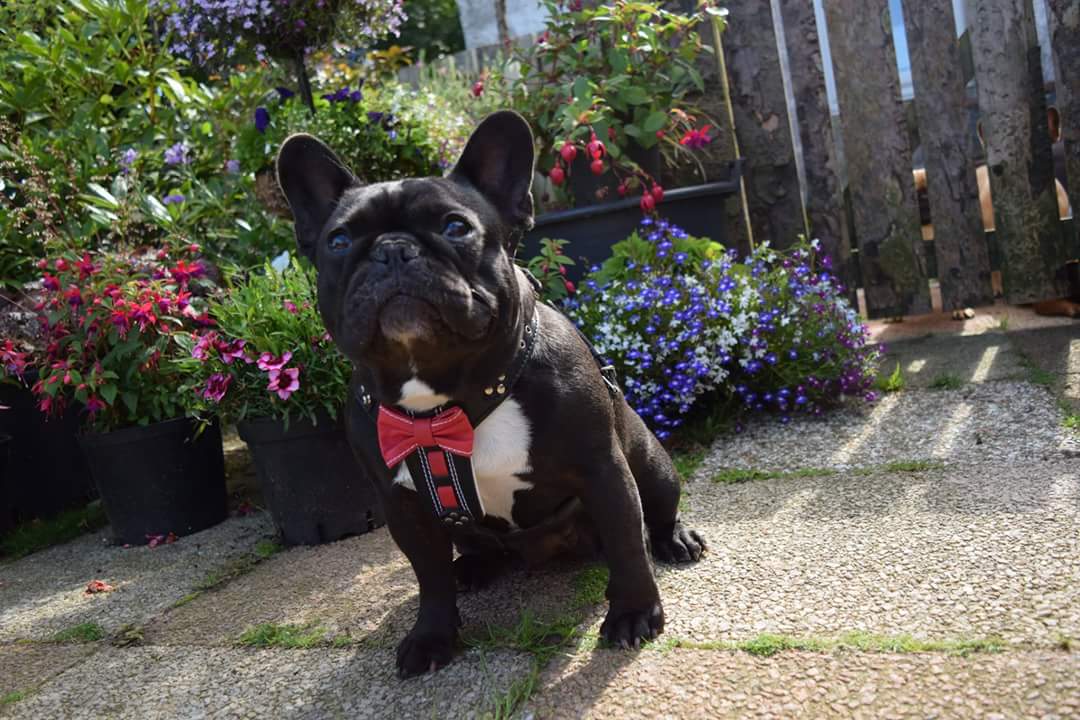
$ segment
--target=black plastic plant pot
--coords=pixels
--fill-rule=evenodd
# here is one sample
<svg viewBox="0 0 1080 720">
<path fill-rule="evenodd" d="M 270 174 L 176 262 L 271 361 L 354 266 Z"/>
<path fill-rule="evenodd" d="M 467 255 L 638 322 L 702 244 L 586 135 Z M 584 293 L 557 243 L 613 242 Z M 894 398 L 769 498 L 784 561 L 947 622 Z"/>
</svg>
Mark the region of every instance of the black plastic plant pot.
<svg viewBox="0 0 1080 720">
<path fill-rule="evenodd" d="M 10 529 L 14 523 L 14 514 L 7 499 L 10 491 L 9 478 L 6 471 L 10 447 L 12 439 L 10 435 L 0 434 L 0 536 Z"/>
<path fill-rule="evenodd" d="M 283 421 L 273 419 L 262 419 L 238 423 L 239 436 L 250 446 L 263 498 L 285 545 L 314 545 L 368 532 L 383 524 L 383 517 L 373 485 L 351 452 L 342 423 L 322 415 L 316 425 L 307 420 L 293 420 L 286 431 Z"/>
<path fill-rule="evenodd" d="M 81 409 L 71 406 L 62 417 L 48 418 L 37 408 L 37 400 L 29 388 L 11 384 L 0 384 L 0 404 L 9 408 L 0 412 L 0 433 L 11 436 L 7 464 L 3 477 L 4 490 L 0 494 L 0 514 L 13 517 L 13 523 L 52 517 L 63 510 L 83 506 L 96 496 L 91 476 L 78 442 Z M 36 374 L 28 373 L 27 384 L 36 381 Z"/>
<path fill-rule="evenodd" d="M 181 418 L 145 426 L 132 427 L 106 433 L 81 435 L 80 441 L 111 526 L 114 541 L 120 544 L 145 544 L 151 536 L 172 534 L 186 536 L 215 525 L 227 517 L 227 507 L 222 440 L 219 426 L 216 422 L 198 434 L 195 421 Z"/>
<path fill-rule="evenodd" d="M 568 240 L 563 252 L 577 263 L 568 267 L 567 277 L 576 283 L 592 264 L 600 264 L 611 255 L 611 245 L 624 239 L 640 226 L 643 216 L 640 206 L 640 195 L 611 202 L 540 215 L 536 219 L 534 227 L 526 236 L 518 255 L 522 258 L 530 258 L 539 253 L 541 240 L 546 238 Z M 657 207 L 657 214 L 695 237 L 706 237 L 729 247 L 727 200 L 738 194 L 741 165 L 737 160 L 732 166 L 727 180 L 667 191 Z"/>
</svg>

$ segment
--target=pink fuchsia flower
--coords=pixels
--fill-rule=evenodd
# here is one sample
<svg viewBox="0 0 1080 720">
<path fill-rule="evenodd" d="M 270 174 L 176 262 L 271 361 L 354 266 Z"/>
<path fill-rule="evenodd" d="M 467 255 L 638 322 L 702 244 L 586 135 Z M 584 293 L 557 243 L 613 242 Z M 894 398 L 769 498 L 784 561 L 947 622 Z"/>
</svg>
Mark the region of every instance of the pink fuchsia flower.
<svg viewBox="0 0 1080 720">
<path fill-rule="evenodd" d="M 232 381 L 232 377 L 221 373 L 213 373 L 207 380 L 206 385 L 200 394 L 204 398 L 216 403 L 220 403 L 227 391 Z"/>
<path fill-rule="evenodd" d="M 75 306 L 80 306 L 83 302 L 81 292 L 78 286 L 72 285 L 64 294 L 65 297 L 70 305 Z"/>
<path fill-rule="evenodd" d="M 681 145 L 697 150 L 702 149 L 713 140 L 709 135 L 710 125 L 706 125 L 699 129 L 692 129 L 686 132 L 683 137 L 679 141 Z"/>
<path fill-rule="evenodd" d="M 289 313 L 293 314 L 297 314 L 299 311 L 296 305 L 290 300 L 284 300 L 284 307 Z"/>
<path fill-rule="evenodd" d="M 277 369 L 269 371 L 269 383 L 267 387 L 267 391 L 274 392 L 283 400 L 287 400 L 293 392 L 299 389 L 300 385 L 298 377 L 300 372 L 298 368 L 286 368 L 284 369 Z"/>
<path fill-rule="evenodd" d="M 85 408 L 90 417 L 92 418 L 100 411 L 107 407 L 105 403 L 99 398 L 95 396 L 90 396 L 85 404 Z"/>
<path fill-rule="evenodd" d="M 239 339 L 230 343 L 218 346 L 221 356 L 222 361 L 226 364 L 230 364 L 235 360 L 242 360 L 250 365 L 254 360 L 246 354 L 244 348 L 247 341 Z"/>
<path fill-rule="evenodd" d="M 285 351 L 279 358 L 268 352 L 261 354 L 257 362 L 259 369 L 266 371 L 280 371 L 291 359 L 293 354 L 289 351 Z"/>
<path fill-rule="evenodd" d="M 58 278 L 46 272 L 43 276 L 43 284 L 46 289 L 52 291 L 60 291 L 60 283 Z"/>
<path fill-rule="evenodd" d="M 169 273 L 176 282 L 182 286 L 187 284 L 192 279 L 202 276 L 205 272 L 205 270 L 199 261 L 188 262 L 183 260 L 178 260 L 176 266 L 169 270 Z"/>
<path fill-rule="evenodd" d="M 99 268 L 92 261 L 88 253 L 84 253 L 83 258 L 75 263 L 75 264 L 80 274 L 80 278 L 84 279 L 89 277 L 96 273 Z"/>
<path fill-rule="evenodd" d="M 157 322 L 157 317 L 153 313 L 154 302 L 150 301 L 142 304 L 132 304 L 132 311 L 130 314 L 131 321 L 139 324 L 140 330 L 144 330 L 149 326 Z"/>
<path fill-rule="evenodd" d="M 5 341 L 0 347 L 0 365 L 5 371 L 18 377 L 22 377 L 26 368 L 26 353 L 20 352 L 16 350 L 13 342 L 10 339 Z"/>
</svg>

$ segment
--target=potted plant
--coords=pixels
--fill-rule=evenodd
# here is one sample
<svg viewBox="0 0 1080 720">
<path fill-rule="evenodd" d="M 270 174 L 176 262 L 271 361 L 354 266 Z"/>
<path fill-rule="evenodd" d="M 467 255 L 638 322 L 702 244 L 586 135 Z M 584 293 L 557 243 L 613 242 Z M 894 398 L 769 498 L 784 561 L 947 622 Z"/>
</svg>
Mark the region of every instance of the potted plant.
<svg viewBox="0 0 1080 720">
<path fill-rule="evenodd" d="M 222 521 L 226 515 L 223 455 L 219 429 L 214 423 L 201 430 L 185 416 L 177 394 L 182 375 L 168 362 L 179 332 L 209 321 L 194 305 L 193 289 L 204 272 L 191 247 L 176 259 L 168 251 L 68 253 L 41 263 L 46 294 L 39 307 L 46 346 L 29 360 L 38 376 L 32 387 L 41 411 L 55 417 L 75 405 L 83 416 L 84 430 L 79 440 L 118 543 L 145 543 L 148 536 L 190 534 Z"/>
<path fill-rule="evenodd" d="M 627 236 L 644 214 L 660 212 L 691 232 L 725 242 L 724 199 L 736 193 L 740 166 L 733 164 L 726 179 L 708 178 L 696 155 L 714 140 L 716 124 L 692 103 L 693 94 L 704 91 L 704 82 L 696 64 L 707 49 L 698 36 L 698 28 L 710 15 L 723 13 L 710 5 L 690 15 L 668 12 L 655 3 L 621 0 L 596 7 L 547 0 L 548 23 L 536 46 L 526 50 L 520 66 L 525 70 L 515 87 L 515 105 L 531 120 L 538 145 L 538 170 L 547 176 L 549 196 L 560 205 L 573 199 L 574 210 L 541 214 L 526 241 L 526 253 L 536 253 L 541 237 L 569 239 L 571 254 L 598 262 L 607 256 L 611 244 Z M 661 186 L 662 174 L 690 164 L 703 184 L 670 191 Z"/>
<path fill-rule="evenodd" d="M 37 371 L 29 361 L 37 341 L 36 336 L 31 340 L 15 331 L 0 343 L 0 434 L 9 437 L 6 468 L 0 479 L 0 526 L 52 516 L 61 511 L 84 505 L 95 496 L 92 479 L 78 442 L 79 418 L 78 407 L 50 419 L 39 409 L 37 399 L 31 389 L 38 378 Z"/>
<path fill-rule="evenodd" d="M 226 274 L 226 292 L 210 301 L 209 313 L 213 326 L 181 338 L 177 364 L 186 376 L 182 397 L 195 415 L 215 415 L 237 424 L 240 435 L 250 447 L 264 500 L 286 544 L 316 544 L 366 532 L 383 523 L 373 487 L 349 450 L 340 414 L 347 397 L 351 367 L 328 337 L 317 311 L 313 271 L 294 261 L 276 268 L 271 265 L 245 276 L 235 272 Z"/>
</svg>

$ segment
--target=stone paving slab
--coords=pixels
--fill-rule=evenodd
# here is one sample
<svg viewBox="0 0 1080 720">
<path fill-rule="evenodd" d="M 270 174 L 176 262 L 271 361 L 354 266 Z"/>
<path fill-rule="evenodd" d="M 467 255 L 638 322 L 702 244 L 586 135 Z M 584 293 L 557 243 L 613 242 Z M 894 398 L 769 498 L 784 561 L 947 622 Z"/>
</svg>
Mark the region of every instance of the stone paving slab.
<svg viewBox="0 0 1080 720">
<path fill-rule="evenodd" d="M 146 641 L 157 644 L 224 645 L 232 643 L 246 628 L 265 623 L 319 625 L 331 636 L 345 635 L 372 644 L 394 647 L 413 625 L 418 605 L 418 589 L 412 569 L 385 529 L 322 546 L 292 549 L 259 565 L 251 573 L 172 611 L 147 627 Z M 561 566 L 512 574 L 479 593 L 459 595 L 459 608 L 466 632 L 483 632 L 486 624 L 512 626 L 526 607 L 539 614 L 558 612 L 569 604 L 573 598 L 572 575 L 583 565 L 570 562 Z"/>
<path fill-rule="evenodd" d="M 14 692 L 29 692 L 46 682 L 59 673 L 84 660 L 98 649 L 91 645 L 51 645 L 15 643 L 0 644 L 0 699 Z"/>
<path fill-rule="evenodd" d="M 1080 637 L 1080 463 L 1063 460 L 1002 466 L 977 465 L 930 472 L 779 479 L 726 486 L 699 481 L 690 484 L 686 522 L 704 533 L 711 550 L 699 565 L 659 569 L 658 575 L 671 636 L 692 640 L 745 639 L 762 632 L 836 635 L 855 630 L 889 635 L 907 633 L 920 637 L 998 636 L 1012 643 L 1053 645 L 1063 637 Z"/>
<path fill-rule="evenodd" d="M 1035 460 L 1063 457 L 1068 434 L 1061 426 L 1062 412 L 1055 397 L 1048 390 L 1025 382 L 1001 382 L 971 385 L 959 390 L 908 390 L 883 396 L 878 402 L 849 407 L 817 419 L 802 419 L 785 426 L 774 420 L 757 421 L 741 433 L 721 437 L 711 449 L 698 475 L 707 477 L 718 468 L 776 469 L 873 467 L 896 461 L 926 460 L 947 462 L 951 465 L 995 463 L 1020 466 Z"/>
<path fill-rule="evenodd" d="M 87 535 L 79 539 L 0 566 L 0 641 L 23 639 L 47 640 L 60 631 L 82 623 L 95 622 L 109 633 L 128 623 L 140 624 L 159 614 L 190 591 L 210 573 L 250 553 L 259 541 L 273 536 L 273 526 L 267 514 L 258 513 L 250 516 L 231 518 L 214 527 L 167 545 L 124 548 L 105 544 L 107 531 Z M 116 587 L 115 592 L 91 595 L 84 594 L 87 583 L 96 578 Z"/>
<path fill-rule="evenodd" d="M 614 720 L 622 718 L 790 717 L 898 718 L 1077 717 L 1080 713 L 1080 654 L 1059 651 L 1019 652 L 963 657 L 934 654 L 811 653 L 791 652 L 765 658 L 737 652 L 688 650 L 625 652 L 603 650 L 561 659 L 541 674 L 541 689 L 528 705 L 535 720 L 568 718 Z"/>
<path fill-rule="evenodd" d="M 30 697 L 0 710 L 0 717 L 39 720 L 46 718 L 129 718 L 136 720 L 203 718 L 280 718 L 284 719 L 367 718 L 469 718 L 486 711 L 497 694 L 504 692 L 516 678 L 525 676 L 532 664 L 529 656 L 504 652 L 483 654 L 477 651 L 458 656 L 453 664 L 433 675 L 402 681 L 395 676 L 392 651 L 320 650 L 258 650 L 223 648 L 143 647 L 120 650 L 108 648 L 62 674 Z"/>
<path fill-rule="evenodd" d="M 1026 377 L 1021 355 L 1012 346 L 1004 332 L 984 335 L 964 337 L 932 336 L 888 346 L 881 365 L 883 375 L 889 376 L 899 364 L 907 388 L 927 388 L 945 375 L 969 383 L 978 383 L 1001 380 L 1018 380 Z"/>
</svg>

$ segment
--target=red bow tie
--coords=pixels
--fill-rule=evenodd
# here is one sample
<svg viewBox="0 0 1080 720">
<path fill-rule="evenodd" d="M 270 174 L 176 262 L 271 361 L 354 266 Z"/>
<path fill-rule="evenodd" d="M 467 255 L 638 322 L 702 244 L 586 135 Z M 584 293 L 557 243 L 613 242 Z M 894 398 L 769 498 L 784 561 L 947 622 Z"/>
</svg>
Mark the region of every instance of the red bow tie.
<svg viewBox="0 0 1080 720">
<path fill-rule="evenodd" d="M 380 405 L 377 423 L 378 437 L 380 449 L 388 468 L 392 468 L 411 453 L 422 447 L 439 447 L 451 453 L 466 457 L 472 457 L 474 430 L 464 411 L 459 407 L 453 407 L 429 418 L 414 418 Z"/>
</svg>

